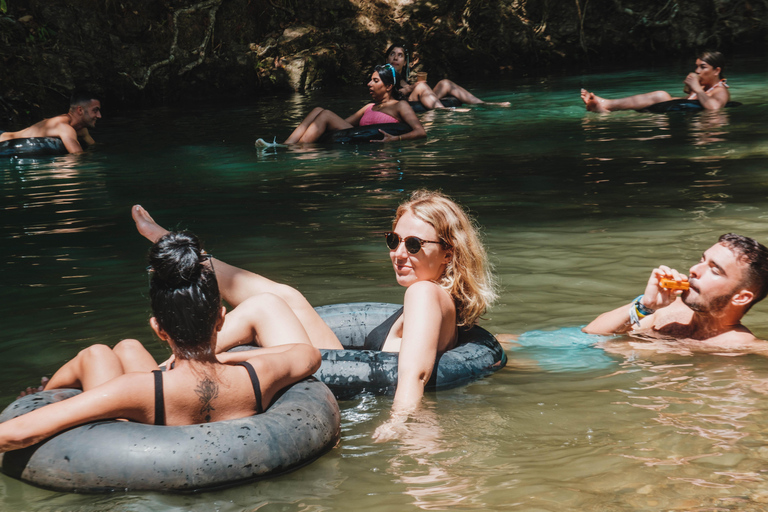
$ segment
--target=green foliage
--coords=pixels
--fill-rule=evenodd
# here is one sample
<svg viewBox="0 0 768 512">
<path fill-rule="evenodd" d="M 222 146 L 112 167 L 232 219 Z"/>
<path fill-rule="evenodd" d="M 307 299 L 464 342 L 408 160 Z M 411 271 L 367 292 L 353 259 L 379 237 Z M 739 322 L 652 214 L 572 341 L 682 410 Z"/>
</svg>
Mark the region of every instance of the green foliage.
<svg viewBox="0 0 768 512">
<path fill-rule="evenodd" d="M 53 35 L 55 32 L 50 30 L 45 27 L 39 27 L 36 31 L 32 30 L 26 39 L 28 44 L 43 43 L 47 42 Z"/>
<path fill-rule="evenodd" d="M 4 14 L 7 13 L 7 9 L 8 11 L 6 0 L 0 0 L 0 13 Z"/>
</svg>

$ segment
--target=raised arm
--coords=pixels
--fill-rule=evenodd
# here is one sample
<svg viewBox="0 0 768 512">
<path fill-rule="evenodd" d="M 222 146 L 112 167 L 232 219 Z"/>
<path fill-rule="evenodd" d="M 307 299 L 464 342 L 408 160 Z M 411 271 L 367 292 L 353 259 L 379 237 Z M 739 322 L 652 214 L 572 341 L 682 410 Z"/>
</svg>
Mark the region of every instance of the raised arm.
<svg viewBox="0 0 768 512">
<path fill-rule="evenodd" d="M 666 266 L 660 266 L 652 271 L 643 295 L 637 299 L 637 309 L 634 301 L 618 308 L 600 315 L 583 329 L 584 333 L 606 335 L 627 333 L 634 327 L 631 312 L 634 308 L 640 328 L 653 324 L 653 312 L 671 304 L 677 298 L 678 292 L 660 287 L 659 283 L 663 277 L 677 281 L 687 281 L 687 276 L 681 274 L 677 271 Z"/>
<path fill-rule="evenodd" d="M 134 374 L 124 375 L 66 400 L 48 405 L 0 424 L 0 451 L 4 452 L 30 446 L 69 428 L 86 423 L 103 419 L 122 418 L 147 423 L 154 420 L 154 409 L 150 407 L 154 403 L 151 374 Z"/>
<path fill-rule="evenodd" d="M 687 89 L 697 94 L 697 99 L 706 110 L 717 110 L 724 107 L 731 97 L 728 91 L 725 87 L 715 87 L 708 92 L 704 90 L 699 81 L 697 73 L 689 73 L 684 81 Z"/>
</svg>

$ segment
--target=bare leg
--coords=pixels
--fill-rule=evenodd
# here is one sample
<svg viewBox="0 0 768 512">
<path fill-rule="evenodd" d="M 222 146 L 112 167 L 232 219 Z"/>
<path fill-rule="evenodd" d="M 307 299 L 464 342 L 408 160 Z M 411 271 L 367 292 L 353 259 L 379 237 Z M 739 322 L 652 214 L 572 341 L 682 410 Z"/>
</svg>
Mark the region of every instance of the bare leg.
<svg viewBox="0 0 768 512">
<path fill-rule="evenodd" d="M 599 112 L 604 113 L 619 110 L 638 110 L 660 102 L 667 101 L 673 99 L 671 95 L 664 91 L 657 91 L 616 99 L 606 99 L 598 96 L 590 92 L 585 89 L 581 89 L 581 97 L 588 111 Z"/>
<path fill-rule="evenodd" d="M 426 82 L 417 82 L 414 86 L 408 98 L 409 101 L 420 101 L 424 107 L 428 109 L 445 108 L 444 106 L 435 93 Z"/>
<path fill-rule="evenodd" d="M 438 98 L 443 98 L 447 96 L 452 96 L 460 100 L 466 104 L 489 104 L 503 106 L 510 106 L 509 102 L 488 103 L 478 98 L 462 87 L 455 83 L 446 79 L 442 79 L 435 87 L 434 91 Z"/>
<path fill-rule="evenodd" d="M 326 130 L 330 129 L 335 131 L 343 129 L 352 128 L 352 125 L 331 111 L 317 107 L 311 112 L 293 132 L 285 142 L 285 144 L 304 143 L 314 142 L 320 138 Z"/>
<path fill-rule="evenodd" d="M 288 285 L 277 283 L 262 276 L 228 264 L 220 260 L 213 258 L 213 265 L 217 278 L 219 289 L 223 299 L 235 308 L 251 297 L 261 294 L 270 293 L 279 297 L 288 304 L 308 334 L 313 345 L 318 348 L 342 349 L 342 345 L 336 336 L 301 293 Z M 132 215 L 136 223 L 139 233 L 149 240 L 154 242 L 168 232 L 154 221 L 147 211 L 136 204 L 132 209 Z"/>
<path fill-rule="evenodd" d="M 254 343 L 263 347 L 270 347 L 292 343 L 304 343 L 311 345 L 309 336 L 289 305 L 284 300 L 277 296 L 269 293 L 264 293 L 248 298 L 227 315 L 223 326 L 217 337 L 216 352 L 220 353 L 238 345 Z"/>
<path fill-rule="evenodd" d="M 137 340 L 123 340 L 114 350 L 105 345 L 93 345 L 80 351 L 77 355 L 58 370 L 51 378 L 45 389 L 74 388 L 79 388 L 87 391 L 131 371 L 150 371 L 157 368 L 157 364 L 151 356 Z"/>
</svg>

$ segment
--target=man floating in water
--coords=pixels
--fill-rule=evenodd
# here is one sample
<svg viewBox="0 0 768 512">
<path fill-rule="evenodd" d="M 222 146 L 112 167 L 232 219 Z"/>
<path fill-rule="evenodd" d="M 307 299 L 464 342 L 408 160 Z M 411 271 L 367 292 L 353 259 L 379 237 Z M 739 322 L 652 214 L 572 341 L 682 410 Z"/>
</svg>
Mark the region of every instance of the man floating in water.
<svg viewBox="0 0 768 512">
<path fill-rule="evenodd" d="M 768 353 L 768 343 L 755 338 L 751 331 L 741 324 L 741 320 L 751 307 L 765 297 L 768 292 L 768 248 L 751 238 L 730 233 L 722 235 L 716 244 L 705 251 L 700 261 L 690 268 L 690 278 L 664 265 L 653 269 L 644 293 L 628 304 L 599 316 L 582 330 L 587 333 L 605 335 L 631 333 L 631 335 L 682 343 L 689 352 L 724 353 L 732 355 L 744 353 Z"/>
<path fill-rule="evenodd" d="M 69 112 L 55 117 L 43 120 L 29 127 L 16 132 L 0 132 L 0 142 L 8 140 L 37 137 L 56 137 L 61 139 L 69 153 L 81 153 L 83 149 L 78 139 L 82 139 L 86 144 L 91 145 L 95 143 L 87 129 L 95 127 L 96 121 L 102 117 L 100 101 L 90 94 L 83 92 L 76 92 L 71 98 Z"/>
</svg>

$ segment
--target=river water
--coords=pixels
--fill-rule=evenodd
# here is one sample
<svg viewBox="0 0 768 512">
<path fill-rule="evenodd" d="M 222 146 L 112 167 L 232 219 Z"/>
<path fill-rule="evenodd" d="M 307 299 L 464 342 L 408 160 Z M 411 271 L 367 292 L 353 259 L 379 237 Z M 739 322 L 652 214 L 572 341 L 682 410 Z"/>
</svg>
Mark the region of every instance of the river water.
<svg viewBox="0 0 768 512">
<path fill-rule="evenodd" d="M 390 397 L 365 397 L 342 403 L 342 443 L 313 464 L 284 476 L 221 491 L 185 496 L 125 492 L 93 496 L 48 492 L 0 475 L 0 510 L 155 511 L 488 510 L 563 511 L 600 510 L 762 510 L 768 502 L 768 365 L 762 356 L 720 357 L 638 351 L 619 341 L 620 354 L 606 353 L 603 338 L 579 335 L 578 326 L 640 294 L 651 268 L 663 263 L 685 271 L 722 233 L 734 231 L 768 242 L 768 102 L 766 62 L 743 59 L 729 68 L 733 97 L 746 105 L 712 114 L 586 113 L 577 93 L 582 86 L 609 97 L 659 89 L 678 91 L 691 63 L 628 71 L 467 84 L 482 99 L 512 102 L 513 108 L 473 107 L 467 112 L 430 112 L 420 116 L 430 135 L 427 140 L 390 145 L 312 146 L 259 152 L 252 147 L 256 137 L 284 138 L 313 106 L 324 105 L 346 116 L 367 99 L 365 88 L 259 98 L 242 105 L 194 105 L 115 114 L 104 104 L 104 118 L 92 135 L 101 143 L 85 155 L 1 162 L 0 273 L 3 314 L 1 401 L 7 406 L 21 389 L 50 373 L 84 346 L 134 337 L 146 342 L 159 360 L 168 354 L 150 332 L 145 255 L 149 245 L 136 233 L 128 211 L 133 203 L 143 204 L 162 225 L 193 229 L 216 257 L 298 287 L 314 305 L 361 301 L 402 302 L 403 290 L 395 284 L 383 239 L 397 204 L 418 187 L 439 188 L 469 209 L 481 225 L 503 289 L 500 299 L 481 324 L 492 332 L 522 335 L 518 345 L 508 345 L 509 365 L 504 370 L 466 387 L 425 396 L 423 412 L 399 441 L 375 445 L 369 436 L 388 416 Z M 744 321 L 759 337 L 768 338 L 768 305 L 759 304 Z"/>
</svg>

